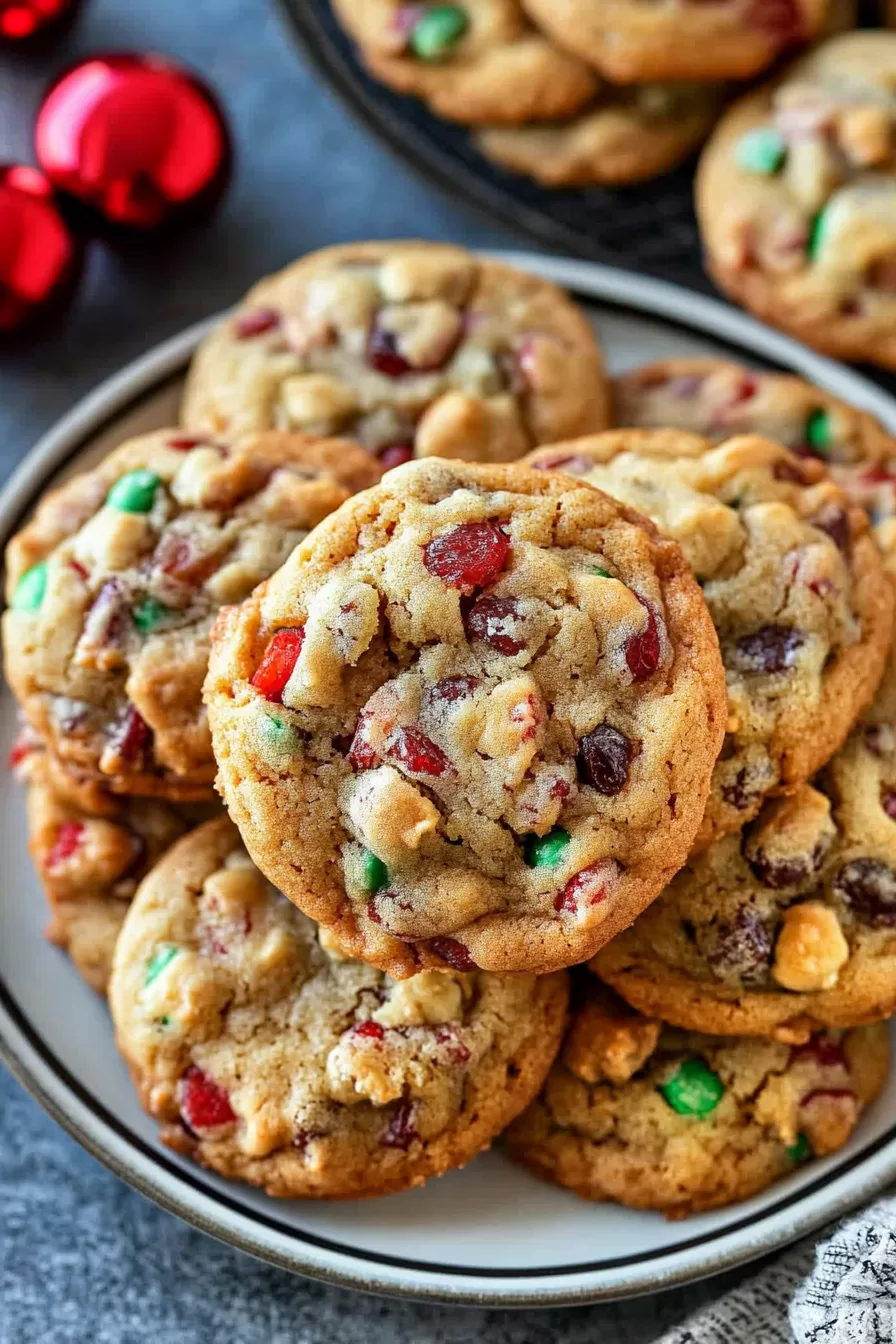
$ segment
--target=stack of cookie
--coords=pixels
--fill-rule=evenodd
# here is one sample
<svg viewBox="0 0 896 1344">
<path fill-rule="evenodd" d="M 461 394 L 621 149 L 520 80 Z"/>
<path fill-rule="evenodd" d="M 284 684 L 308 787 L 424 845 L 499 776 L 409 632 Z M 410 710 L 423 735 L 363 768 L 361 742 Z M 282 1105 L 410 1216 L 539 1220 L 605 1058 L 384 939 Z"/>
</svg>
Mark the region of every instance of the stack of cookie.
<svg viewBox="0 0 896 1344">
<path fill-rule="evenodd" d="M 695 4 L 688 0 L 465 0 L 461 3 L 403 3 L 399 0 L 333 0 L 333 8 L 371 74 L 394 90 L 422 98 L 437 115 L 474 127 L 479 150 L 498 164 L 550 186 L 627 183 L 647 180 L 675 167 L 705 139 L 720 108 L 725 82 L 760 76 L 782 53 L 812 42 L 824 32 L 849 27 L 854 19 L 852 0 L 735 0 L 723 5 Z"/>
<path fill-rule="evenodd" d="M 886 1019 L 896 1008 L 896 729 L 893 716 L 891 540 L 896 446 L 874 421 L 796 381 L 704 361 L 640 370 L 610 390 L 590 327 L 567 297 L 540 281 L 450 247 L 403 243 L 329 249 L 262 283 L 197 352 L 178 427 L 135 440 L 47 496 L 9 548 L 5 664 L 26 723 L 14 757 L 28 789 L 31 845 L 53 912 L 52 932 L 96 989 L 108 989 L 119 1047 L 166 1142 L 218 1171 L 288 1197 L 354 1197 L 400 1190 L 465 1163 L 506 1129 L 510 1156 L 579 1194 L 682 1213 L 742 1198 L 845 1142 L 888 1074 Z M 612 403 L 628 428 L 607 430 Z"/>
</svg>

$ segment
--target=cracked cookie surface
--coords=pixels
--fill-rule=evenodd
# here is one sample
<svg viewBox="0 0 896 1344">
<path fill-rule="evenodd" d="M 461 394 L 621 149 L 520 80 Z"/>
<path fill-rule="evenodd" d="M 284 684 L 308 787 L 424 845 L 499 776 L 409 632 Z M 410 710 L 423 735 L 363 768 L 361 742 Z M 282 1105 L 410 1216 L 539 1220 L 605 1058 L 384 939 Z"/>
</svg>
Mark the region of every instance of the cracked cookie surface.
<svg viewBox="0 0 896 1344">
<path fill-rule="evenodd" d="M 586 102 L 598 82 L 596 75 L 578 55 L 560 49 L 528 22 L 519 0 L 466 0 L 457 4 L 406 4 L 398 0 L 334 0 L 336 15 L 359 46 L 361 57 L 372 75 L 396 91 L 421 97 L 437 115 L 459 122 L 511 124 L 568 117 Z"/>
<path fill-rule="evenodd" d="M 575 1007 L 562 1050 L 538 1099 L 507 1132 L 509 1155 L 540 1176 L 591 1200 L 611 1200 L 637 1208 L 658 1209 L 672 1219 L 746 1199 L 795 1171 L 807 1159 L 836 1151 L 847 1142 L 863 1111 L 885 1086 L 890 1058 L 888 1034 L 883 1025 L 819 1034 L 795 1048 L 770 1039 L 721 1037 L 680 1031 L 627 1009 L 597 987 Z"/>
<path fill-rule="evenodd" d="M 837 357 L 896 367 L 896 93 L 896 33 L 855 32 L 830 40 L 788 69 L 776 82 L 739 100 L 723 117 L 703 153 L 697 177 L 697 209 L 709 272 L 725 292 L 766 320 Z"/>
<path fill-rule="evenodd" d="M 348 951 L 400 977 L 431 966 L 541 972 L 581 961 L 635 917 L 684 861 L 697 829 L 724 727 L 725 693 L 718 647 L 705 603 L 677 545 L 660 537 L 647 520 L 587 485 L 515 464 L 503 467 L 432 461 L 405 465 L 337 512 L 243 606 L 226 610 L 217 623 L 206 693 L 223 796 L 258 866 L 304 911 L 332 930 Z"/>
<path fill-rule="evenodd" d="M 469 1161 L 534 1097 L 556 1053 L 566 1019 L 567 976 L 502 978 L 482 973 L 428 972 L 398 983 L 363 963 L 349 960 L 262 877 L 247 855 L 232 824 L 224 817 L 186 836 L 144 881 L 127 915 L 117 949 L 109 996 L 118 1040 L 147 1111 L 161 1122 L 163 1141 L 223 1175 L 249 1182 L 281 1197 L 356 1198 L 406 1189 Z"/>
<path fill-rule="evenodd" d="M 717 446 L 700 437 L 676 430 L 621 430 L 540 450 L 526 459 L 538 468 L 564 471 L 604 489 L 651 517 L 658 527 L 679 542 L 701 586 L 719 637 L 729 690 L 727 732 L 697 843 L 700 848 L 753 818 L 767 796 L 791 790 L 811 776 L 835 752 L 874 693 L 882 675 L 892 629 L 893 594 L 865 512 L 854 506 L 818 461 L 798 458 L 781 446 L 756 436 L 742 436 Z"/>
<path fill-rule="evenodd" d="M 316 251 L 253 287 L 236 313 L 203 341 L 191 367 L 182 409 L 183 424 L 205 432 L 242 435 L 271 427 L 350 436 L 391 468 L 415 456 L 455 457 L 484 461 L 513 461 L 538 444 L 608 425 L 609 400 L 601 353 L 586 318 L 562 291 L 550 283 L 451 246 L 417 242 L 369 242 Z"/>
<path fill-rule="evenodd" d="M 8 608 L 2 620 L 6 676 L 32 727 L 71 773 L 119 793 L 153 795 L 181 801 L 212 799 L 215 768 L 201 690 L 207 666 L 209 629 L 222 603 L 240 600 L 280 565 L 303 535 L 354 491 L 380 478 L 376 464 L 355 444 L 272 432 L 236 447 L 167 428 L 127 442 L 93 468 L 44 496 L 32 520 L 11 540 L 6 553 Z"/>
</svg>

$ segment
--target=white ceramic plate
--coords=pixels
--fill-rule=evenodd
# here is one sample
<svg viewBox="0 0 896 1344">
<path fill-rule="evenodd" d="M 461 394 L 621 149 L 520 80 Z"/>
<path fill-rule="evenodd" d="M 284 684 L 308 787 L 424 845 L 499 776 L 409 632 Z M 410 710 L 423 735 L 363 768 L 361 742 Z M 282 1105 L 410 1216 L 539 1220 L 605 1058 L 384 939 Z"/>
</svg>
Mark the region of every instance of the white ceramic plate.
<svg viewBox="0 0 896 1344">
<path fill-rule="evenodd" d="M 0 775 L 0 851 L 4 862 L 0 914 L 0 1045 L 11 1068 L 42 1105 L 92 1153 L 142 1193 L 212 1235 L 276 1264 L 323 1280 L 382 1293 L 463 1303 L 514 1306 L 574 1304 L 641 1293 L 693 1280 L 766 1253 L 873 1195 L 896 1175 L 896 1079 L 866 1116 L 849 1146 L 833 1158 L 813 1163 L 752 1201 L 677 1223 L 610 1205 L 591 1205 L 537 1180 L 493 1152 L 420 1191 L 358 1203 L 279 1202 L 204 1172 L 160 1147 L 153 1124 L 141 1111 L 115 1049 L 106 1006 L 82 982 L 65 957 L 41 938 L 45 904 L 26 851 L 23 798 L 8 774 Z M 614 371 L 664 356 L 723 353 L 799 371 L 841 397 L 872 410 L 896 432 L 896 402 L 877 386 L 717 302 L 650 280 L 583 262 L 512 253 L 508 260 L 565 284 L 588 304 Z M 28 456 L 0 496 L 0 539 L 5 540 L 49 480 L 133 433 L 172 422 L 184 366 L 206 327 L 199 326 L 148 354 L 82 401 Z M 0 697 L 0 745 L 10 745 L 15 731 L 14 708 L 7 692 Z"/>
</svg>

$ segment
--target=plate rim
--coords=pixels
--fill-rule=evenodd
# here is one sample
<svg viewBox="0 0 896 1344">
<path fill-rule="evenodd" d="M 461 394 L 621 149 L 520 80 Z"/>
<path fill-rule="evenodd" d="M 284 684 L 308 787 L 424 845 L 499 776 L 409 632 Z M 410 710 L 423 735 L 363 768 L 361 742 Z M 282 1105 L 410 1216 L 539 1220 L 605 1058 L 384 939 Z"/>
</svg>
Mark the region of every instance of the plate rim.
<svg viewBox="0 0 896 1344">
<path fill-rule="evenodd" d="M 76 1141 L 116 1175 L 169 1212 L 215 1238 L 274 1265 L 331 1284 L 406 1299 L 475 1306 L 545 1308 L 611 1301 L 681 1285 L 736 1267 L 787 1244 L 852 1209 L 882 1189 L 896 1174 L 896 1137 L 881 1136 L 873 1146 L 809 1188 L 795 1193 L 789 1209 L 760 1210 L 748 1225 L 710 1234 L 699 1250 L 671 1248 L 640 1264 L 562 1273 L 555 1266 L 522 1278 L 484 1279 L 474 1270 L 413 1269 L 365 1259 L 353 1248 L 333 1251 L 306 1241 L 284 1245 L 284 1235 L 261 1224 L 249 1207 L 233 1212 L 213 1188 L 201 1190 L 183 1175 L 167 1173 L 159 1155 L 144 1156 L 127 1136 L 123 1137 L 79 1097 L 49 1045 L 40 1039 L 10 995 L 13 1011 L 0 999 L 0 1058 L 41 1107 Z M 818 354 L 728 305 L 674 284 L 591 261 L 504 249 L 483 253 L 555 281 L 583 299 L 634 312 L 731 345 L 743 356 L 785 366 L 873 413 L 896 433 L 896 400 L 865 375 Z M 219 312 L 154 347 L 97 386 L 48 431 L 26 455 L 0 492 L 0 544 L 4 544 L 50 475 L 78 451 L 86 439 L 182 371 L 201 338 L 227 315 Z"/>
</svg>

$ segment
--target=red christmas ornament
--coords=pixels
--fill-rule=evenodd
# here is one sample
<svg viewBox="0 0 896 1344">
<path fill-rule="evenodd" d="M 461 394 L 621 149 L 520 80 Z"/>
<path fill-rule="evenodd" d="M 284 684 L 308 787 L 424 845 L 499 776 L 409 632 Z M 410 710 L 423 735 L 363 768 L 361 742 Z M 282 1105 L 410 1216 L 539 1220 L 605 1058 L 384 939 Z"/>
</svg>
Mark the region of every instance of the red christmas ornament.
<svg viewBox="0 0 896 1344">
<path fill-rule="evenodd" d="M 0 337 L 17 334 L 36 325 L 63 306 L 72 295 L 80 274 L 83 257 L 82 244 L 73 234 L 57 207 L 51 184 L 43 174 L 28 166 L 0 165 Z"/>
<path fill-rule="evenodd" d="M 37 160 L 55 187 L 75 203 L 86 227 L 134 235 L 180 224 L 209 210 L 221 196 L 229 176 L 231 157 L 230 140 L 225 118 L 212 92 L 195 76 L 160 56 L 133 54 L 93 56 L 68 70 L 50 87 L 38 114 L 35 132 Z"/>
<path fill-rule="evenodd" d="M 5 45 L 24 46 L 57 36 L 73 20 L 79 0 L 0 0 L 0 43 Z"/>
</svg>

